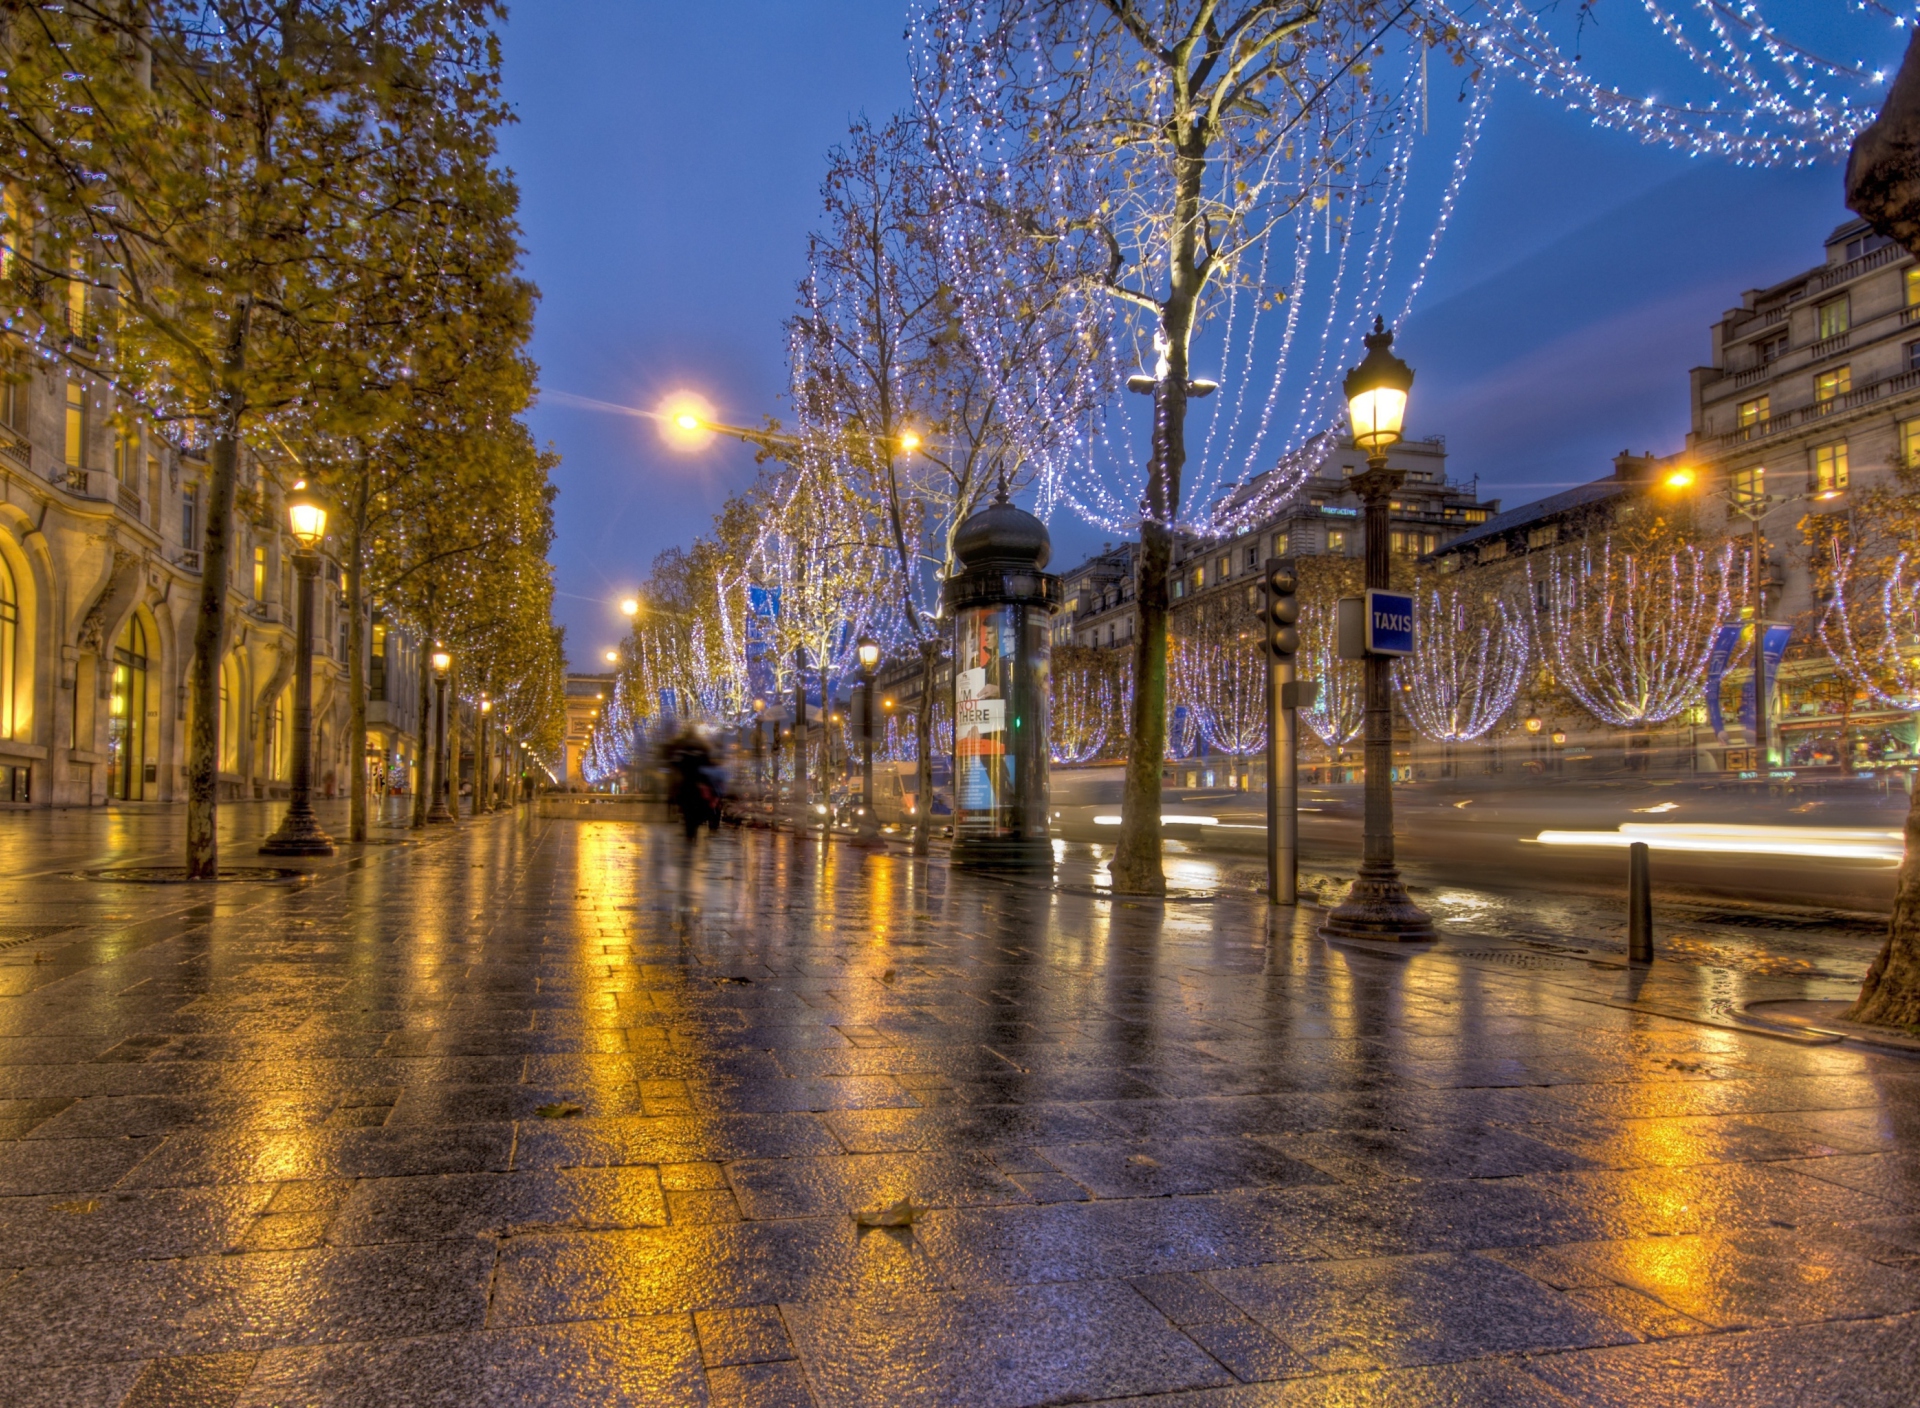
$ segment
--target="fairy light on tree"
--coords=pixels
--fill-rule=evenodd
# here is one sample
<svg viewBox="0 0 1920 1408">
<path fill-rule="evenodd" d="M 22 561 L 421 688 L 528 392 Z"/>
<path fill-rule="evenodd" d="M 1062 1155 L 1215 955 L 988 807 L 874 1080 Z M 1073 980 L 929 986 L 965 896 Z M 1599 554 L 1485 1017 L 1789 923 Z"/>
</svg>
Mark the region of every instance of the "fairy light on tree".
<svg viewBox="0 0 1920 1408">
<path fill-rule="evenodd" d="M 1527 675 L 1530 658 L 1530 634 L 1525 615 L 1497 594 L 1486 601 L 1453 587 L 1427 591 L 1412 656 L 1395 663 L 1395 682 L 1403 686 L 1402 702 L 1414 726 L 1431 739 L 1450 744 L 1476 740 L 1495 727 L 1511 707 Z"/>
<path fill-rule="evenodd" d="M 1639 728 L 1670 720 L 1699 698 L 1715 631 L 1732 616 L 1735 562 L 1745 571 L 1745 556 L 1730 543 L 1714 551 L 1685 542 L 1646 542 L 1630 546 L 1609 535 L 1553 552 L 1544 571 L 1548 635 L 1557 678 L 1592 716 L 1616 727 Z"/>
<path fill-rule="evenodd" d="M 1086 646 L 1062 646 L 1053 652 L 1050 673 L 1050 752 L 1053 763 L 1082 764 L 1102 755 L 1118 732 L 1121 704 L 1114 653 Z"/>
<path fill-rule="evenodd" d="M 1868 490 L 1852 516 L 1814 515 L 1806 522 L 1817 582 L 1827 599 L 1815 632 L 1844 680 L 1882 708 L 1920 713 L 1920 562 L 1903 545 L 1920 524 L 1920 508 L 1913 496 Z"/>
<path fill-rule="evenodd" d="M 1237 777 L 1241 760 L 1265 748 L 1267 740 L 1267 662 L 1254 631 L 1226 609 L 1210 606 L 1173 639 L 1171 668 L 1171 698 L 1188 709 L 1195 731 L 1209 749 L 1231 757 Z"/>
</svg>

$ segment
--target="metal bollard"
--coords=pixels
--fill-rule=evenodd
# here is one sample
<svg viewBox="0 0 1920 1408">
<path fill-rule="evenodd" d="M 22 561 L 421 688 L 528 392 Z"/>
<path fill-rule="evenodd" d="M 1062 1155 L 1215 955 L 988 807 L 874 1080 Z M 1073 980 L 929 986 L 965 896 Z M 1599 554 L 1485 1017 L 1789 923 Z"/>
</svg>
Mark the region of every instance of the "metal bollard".
<svg viewBox="0 0 1920 1408">
<path fill-rule="evenodd" d="M 1649 847 L 1645 842 L 1634 842 L 1629 844 L 1628 955 L 1630 963 L 1651 963 L 1653 959 L 1653 939 L 1650 890 Z"/>
</svg>

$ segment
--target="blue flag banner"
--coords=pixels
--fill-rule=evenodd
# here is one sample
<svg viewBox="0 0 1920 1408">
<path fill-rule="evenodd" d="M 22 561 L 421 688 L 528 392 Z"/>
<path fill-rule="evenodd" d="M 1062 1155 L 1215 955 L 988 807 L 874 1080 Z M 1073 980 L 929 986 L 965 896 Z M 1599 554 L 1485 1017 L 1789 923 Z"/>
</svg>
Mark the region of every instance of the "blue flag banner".
<svg viewBox="0 0 1920 1408">
<path fill-rule="evenodd" d="M 1744 626 L 1733 624 L 1718 628 L 1712 640 L 1707 663 L 1705 699 L 1709 725 L 1717 736 L 1724 738 L 1725 726 L 1721 701 L 1722 684 L 1728 663 L 1744 632 Z"/>
<path fill-rule="evenodd" d="M 1768 625 L 1765 630 L 1763 646 L 1767 677 L 1770 682 L 1777 681 L 1779 668 L 1792 630 L 1790 625 Z M 1742 692 L 1741 707 L 1741 721 L 1747 728 L 1753 729 L 1755 722 L 1753 681 L 1750 677 Z"/>
</svg>

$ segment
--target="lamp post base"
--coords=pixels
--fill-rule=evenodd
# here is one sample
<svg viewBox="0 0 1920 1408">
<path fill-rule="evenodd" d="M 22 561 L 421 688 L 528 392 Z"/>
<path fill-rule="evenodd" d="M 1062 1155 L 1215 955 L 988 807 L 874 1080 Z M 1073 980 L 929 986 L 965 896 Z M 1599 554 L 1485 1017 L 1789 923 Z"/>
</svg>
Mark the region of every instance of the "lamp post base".
<svg viewBox="0 0 1920 1408">
<path fill-rule="evenodd" d="M 425 820 L 428 824 L 452 824 L 456 819 L 454 815 L 443 800 L 436 800 L 432 805 L 426 815 Z"/>
<path fill-rule="evenodd" d="M 296 806 L 290 808 L 277 831 L 259 846 L 258 854 L 274 856 L 333 856 L 337 851 L 330 837 L 321 828 L 311 810 Z"/>
<path fill-rule="evenodd" d="M 1323 938 L 1405 942 L 1429 941 L 1438 938 L 1428 915 L 1413 903 L 1393 866 L 1370 869 L 1364 865 L 1344 901 L 1329 913 L 1318 931 Z"/>
</svg>

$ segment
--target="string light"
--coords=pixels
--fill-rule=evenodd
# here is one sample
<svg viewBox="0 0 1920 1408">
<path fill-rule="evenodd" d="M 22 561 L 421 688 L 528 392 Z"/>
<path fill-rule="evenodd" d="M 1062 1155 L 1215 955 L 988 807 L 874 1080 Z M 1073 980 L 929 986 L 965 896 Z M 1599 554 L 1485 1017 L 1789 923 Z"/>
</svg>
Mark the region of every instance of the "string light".
<svg viewBox="0 0 1920 1408">
<path fill-rule="evenodd" d="M 1836 535 L 1831 542 L 1830 599 L 1816 629 L 1823 647 L 1850 685 L 1863 690 L 1879 706 L 1906 712 L 1920 712 L 1920 655 L 1915 648 L 1920 636 L 1920 569 L 1906 551 L 1894 553 L 1875 592 L 1869 582 L 1862 604 L 1853 591 L 1858 549 L 1854 542 Z"/>
<path fill-rule="evenodd" d="M 1592 542 L 1551 554 L 1544 581 L 1550 641 L 1559 679 L 1593 716 L 1615 726 L 1633 728 L 1670 720 L 1699 698 L 1714 634 L 1730 616 L 1736 551 L 1730 544 L 1713 553 L 1684 543 L 1668 551 L 1622 549 L 1608 536 L 1596 551 Z"/>
<path fill-rule="evenodd" d="M 1526 676 L 1530 654 L 1530 635 L 1525 616 L 1499 596 L 1475 609 L 1473 598 L 1455 588 L 1428 591 L 1413 655 L 1395 662 L 1394 672 L 1410 720 L 1426 736 L 1442 743 L 1468 742 L 1489 732 L 1509 710 Z"/>
</svg>

